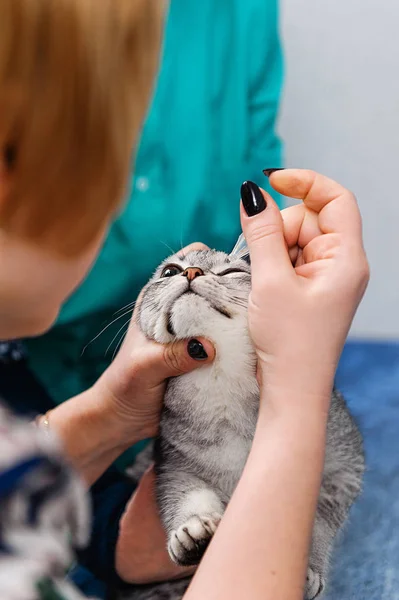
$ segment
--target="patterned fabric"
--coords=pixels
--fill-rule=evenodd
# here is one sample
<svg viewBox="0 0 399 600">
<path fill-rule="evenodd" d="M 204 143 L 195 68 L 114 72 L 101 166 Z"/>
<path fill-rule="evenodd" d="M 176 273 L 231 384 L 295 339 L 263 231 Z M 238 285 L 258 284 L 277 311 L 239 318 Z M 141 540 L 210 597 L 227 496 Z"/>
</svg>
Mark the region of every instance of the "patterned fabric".
<svg viewBox="0 0 399 600">
<path fill-rule="evenodd" d="M 12 416 L 4 407 L 0 405 L 0 587 L 2 600 L 83 600 L 83 596 L 65 579 L 74 559 L 72 547 L 80 548 L 86 545 L 89 536 L 90 518 L 90 509 L 85 489 L 81 481 L 64 462 L 59 445 L 50 433 Z"/>
<path fill-rule="evenodd" d="M 0 340 L 0 362 L 4 364 L 9 364 L 15 362 L 19 362 L 26 359 L 26 353 L 24 345 L 21 341 L 10 341 Z"/>
</svg>

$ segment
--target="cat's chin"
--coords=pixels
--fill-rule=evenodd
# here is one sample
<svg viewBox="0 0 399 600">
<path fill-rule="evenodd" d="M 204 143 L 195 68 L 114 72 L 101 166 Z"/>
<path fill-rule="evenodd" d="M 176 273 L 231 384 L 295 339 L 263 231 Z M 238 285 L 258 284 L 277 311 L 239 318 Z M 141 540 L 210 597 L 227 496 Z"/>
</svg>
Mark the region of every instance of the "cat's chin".
<svg viewBox="0 0 399 600">
<path fill-rule="evenodd" d="M 194 293 L 186 293 L 176 300 L 165 319 L 166 334 L 171 342 L 174 339 L 186 339 L 201 336 L 215 339 L 215 335 L 230 318 L 228 311 L 222 312 L 216 308 L 212 307 L 208 300 Z"/>
</svg>

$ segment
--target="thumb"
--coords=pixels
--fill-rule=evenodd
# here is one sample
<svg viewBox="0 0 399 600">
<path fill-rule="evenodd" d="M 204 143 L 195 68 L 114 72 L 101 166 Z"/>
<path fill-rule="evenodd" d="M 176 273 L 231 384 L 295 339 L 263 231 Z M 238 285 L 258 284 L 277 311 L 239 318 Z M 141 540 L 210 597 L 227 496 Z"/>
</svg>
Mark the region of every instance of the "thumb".
<svg viewBox="0 0 399 600">
<path fill-rule="evenodd" d="M 163 372 L 164 378 L 174 377 L 191 371 L 212 362 L 215 357 L 215 350 L 213 346 L 209 341 L 202 338 L 195 338 L 195 339 L 175 341 L 163 347 Z"/>
<path fill-rule="evenodd" d="M 255 281 L 259 278 L 264 279 L 265 275 L 274 271 L 292 270 L 292 265 L 289 256 L 284 235 L 283 220 L 279 208 L 269 194 L 262 190 L 254 182 L 246 181 L 241 188 L 242 205 L 241 210 L 241 220 L 243 232 L 250 251 L 251 267 Z"/>
</svg>

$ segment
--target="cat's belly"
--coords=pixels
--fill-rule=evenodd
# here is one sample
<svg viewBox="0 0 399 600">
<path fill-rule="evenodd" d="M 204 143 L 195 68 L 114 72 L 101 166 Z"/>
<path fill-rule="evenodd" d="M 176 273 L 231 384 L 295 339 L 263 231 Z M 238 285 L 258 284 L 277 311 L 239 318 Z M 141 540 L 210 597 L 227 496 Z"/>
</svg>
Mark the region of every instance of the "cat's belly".
<svg viewBox="0 0 399 600">
<path fill-rule="evenodd" d="M 171 381 L 165 399 L 165 409 L 161 421 L 161 436 L 179 451 L 180 457 L 176 462 L 183 461 L 175 466 L 188 470 L 222 493 L 226 501 L 229 499 L 243 471 L 250 449 L 256 425 L 259 403 L 259 396 L 257 383 L 254 375 L 243 377 L 238 381 L 227 381 L 202 373 L 201 377 L 209 377 L 204 381 L 199 381 L 197 371 Z"/>
<path fill-rule="evenodd" d="M 194 462 L 194 467 L 197 475 L 213 488 L 218 490 L 223 494 L 223 499 L 229 500 L 240 478 L 246 463 L 252 442 L 244 438 L 231 429 L 223 428 L 213 445 L 202 447 L 195 457 Z M 191 465 L 192 463 L 192 449 L 191 451 Z M 184 448 L 181 449 L 184 454 Z"/>
</svg>

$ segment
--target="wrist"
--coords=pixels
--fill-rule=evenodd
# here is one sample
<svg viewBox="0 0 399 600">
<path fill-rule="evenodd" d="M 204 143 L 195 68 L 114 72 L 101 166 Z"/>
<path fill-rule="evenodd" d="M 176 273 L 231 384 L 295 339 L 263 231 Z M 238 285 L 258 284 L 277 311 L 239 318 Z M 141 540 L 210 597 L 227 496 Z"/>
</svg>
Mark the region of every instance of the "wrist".
<svg viewBox="0 0 399 600">
<path fill-rule="evenodd" d="M 136 443 L 151 436 L 147 434 L 145 428 L 141 422 L 123 410 L 123 405 L 113 393 L 107 382 L 106 378 L 100 378 L 87 393 L 91 396 L 91 410 L 94 418 L 98 421 L 100 429 L 104 431 L 105 438 L 108 444 L 112 445 L 116 448 L 121 448 L 122 452 Z"/>
<path fill-rule="evenodd" d="M 107 454 L 112 455 L 115 459 L 139 439 L 131 430 L 129 440 L 114 415 L 106 397 L 94 386 L 88 390 L 55 408 L 47 414 L 49 429 L 57 435 L 61 442 L 65 453 L 72 465 L 82 472 L 87 466 L 99 460 Z"/>
<path fill-rule="evenodd" d="M 317 400 L 321 403 L 329 402 L 334 382 L 338 359 L 308 354 L 287 353 L 278 357 L 268 356 L 264 359 L 261 355 L 259 362 L 259 375 L 263 390 L 270 398 L 269 402 L 275 399 L 282 403 L 284 396 L 292 402 L 296 396 L 300 395 L 310 404 Z"/>
<path fill-rule="evenodd" d="M 296 425 L 307 427 L 319 424 L 323 425 L 327 422 L 335 373 L 335 365 L 331 364 L 327 365 L 306 365 L 299 361 L 295 364 L 284 361 L 278 361 L 273 364 L 261 365 L 259 370 L 260 378 L 260 398 L 259 423 L 268 423 L 272 421 L 281 419 L 288 426 L 294 429 Z"/>
<path fill-rule="evenodd" d="M 278 393 L 269 393 L 261 392 L 259 415 L 254 440 L 253 447 L 264 450 L 264 444 L 268 445 L 273 438 L 280 440 L 282 453 L 307 454 L 311 456 L 314 448 L 323 447 L 327 429 L 330 402 L 330 398 L 297 393 L 294 397 L 281 388 Z"/>
</svg>

